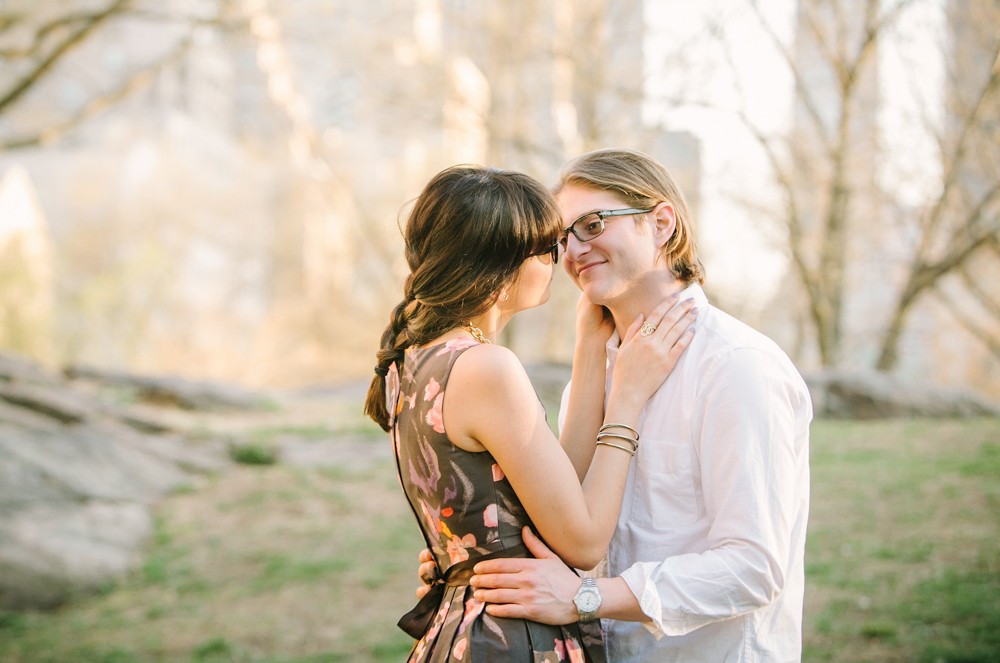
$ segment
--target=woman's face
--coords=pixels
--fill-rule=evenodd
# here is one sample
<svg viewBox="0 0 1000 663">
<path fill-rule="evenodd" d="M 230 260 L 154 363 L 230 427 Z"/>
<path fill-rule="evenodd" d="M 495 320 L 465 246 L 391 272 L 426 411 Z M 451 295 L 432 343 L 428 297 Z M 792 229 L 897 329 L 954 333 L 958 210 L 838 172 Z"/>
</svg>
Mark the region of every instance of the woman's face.
<svg viewBox="0 0 1000 663">
<path fill-rule="evenodd" d="M 500 302 L 501 308 L 514 313 L 544 304 L 550 297 L 550 286 L 555 266 L 549 253 L 541 256 L 529 257 L 522 265 L 514 282 L 507 291 L 508 299 Z"/>
</svg>

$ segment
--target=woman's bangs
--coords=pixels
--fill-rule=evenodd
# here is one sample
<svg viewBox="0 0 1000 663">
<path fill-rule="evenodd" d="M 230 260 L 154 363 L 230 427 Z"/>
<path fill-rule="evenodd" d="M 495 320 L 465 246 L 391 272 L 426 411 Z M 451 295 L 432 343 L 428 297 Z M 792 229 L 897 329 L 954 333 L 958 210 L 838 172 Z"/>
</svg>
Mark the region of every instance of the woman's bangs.
<svg viewBox="0 0 1000 663">
<path fill-rule="evenodd" d="M 525 217 L 521 217 L 525 231 L 525 244 L 529 255 L 538 254 L 550 248 L 557 242 L 562 229 L 562 221 L 554 200 L 539 200 L 536 208 L 525 211 Z"/>
</svg>

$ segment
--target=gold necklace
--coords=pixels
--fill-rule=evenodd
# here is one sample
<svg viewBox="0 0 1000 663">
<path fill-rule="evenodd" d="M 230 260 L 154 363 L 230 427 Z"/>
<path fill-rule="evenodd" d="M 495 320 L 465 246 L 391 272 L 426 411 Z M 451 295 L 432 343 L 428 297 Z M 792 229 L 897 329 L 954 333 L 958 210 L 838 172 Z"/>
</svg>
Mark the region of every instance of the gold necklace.
<svg viewBox="0 0 1000 663">
<path fill-rule="evenodd" d="M 466 322 L 462 324 L 464 328 L 471 333 L 474 338 L 479 342 L 483 344 L 492 344 L 490 340 L 485 337 L 480 329 L 472 325 L 471 322 Z"/>
</svg>

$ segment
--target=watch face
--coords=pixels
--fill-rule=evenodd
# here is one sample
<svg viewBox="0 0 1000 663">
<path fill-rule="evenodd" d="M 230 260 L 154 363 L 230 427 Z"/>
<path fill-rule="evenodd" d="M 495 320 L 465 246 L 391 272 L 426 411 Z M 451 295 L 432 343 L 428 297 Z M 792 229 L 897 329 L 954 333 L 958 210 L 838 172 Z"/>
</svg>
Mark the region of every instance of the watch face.
<svg viewBox="0 0 1000 663">
<path fill-rule="evenodd" d="M 600 600 L 598 595 L 592 591 L 585 591 L 578 597 L 577 604 L 580 611 L 585 612 L 595 612 L 600 605 Z"/>
</svg>

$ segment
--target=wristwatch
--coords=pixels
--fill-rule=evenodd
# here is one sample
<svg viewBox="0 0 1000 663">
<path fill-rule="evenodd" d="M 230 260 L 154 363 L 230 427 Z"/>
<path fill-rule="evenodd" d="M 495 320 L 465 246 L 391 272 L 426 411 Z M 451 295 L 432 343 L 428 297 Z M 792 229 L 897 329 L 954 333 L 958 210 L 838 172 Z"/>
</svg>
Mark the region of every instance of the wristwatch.
<svg viewBox="0 0 1000 663">
<path fill-rule="evenodd" d="M 596 613 L 600 606 L 602 601 L 595 579 L 591 578 L 584 578 L 580 587 L 573 600 L 577 608 L 580 622 L 588 622 L 593 621 L 596 617 Z"/>
</svg>

